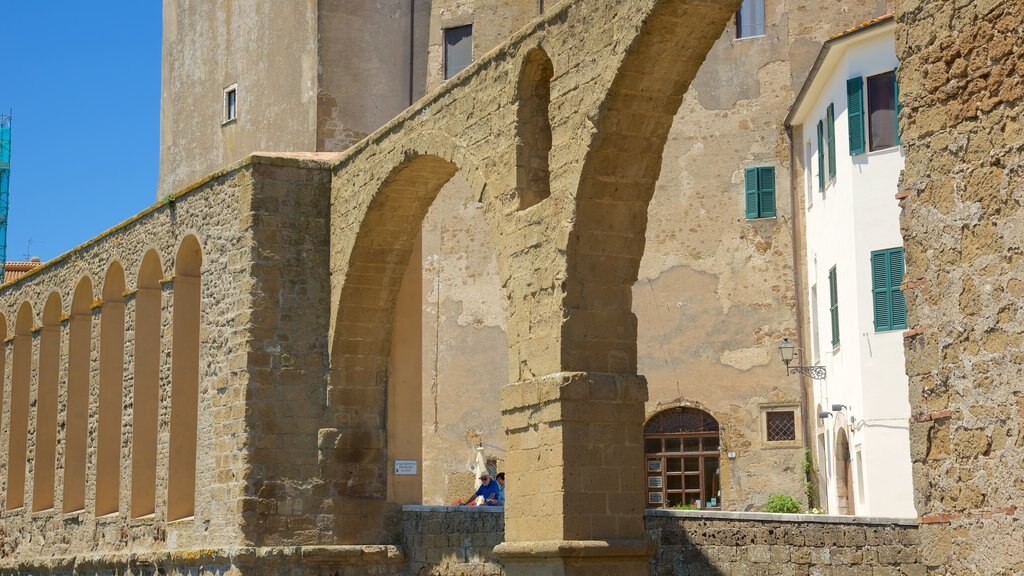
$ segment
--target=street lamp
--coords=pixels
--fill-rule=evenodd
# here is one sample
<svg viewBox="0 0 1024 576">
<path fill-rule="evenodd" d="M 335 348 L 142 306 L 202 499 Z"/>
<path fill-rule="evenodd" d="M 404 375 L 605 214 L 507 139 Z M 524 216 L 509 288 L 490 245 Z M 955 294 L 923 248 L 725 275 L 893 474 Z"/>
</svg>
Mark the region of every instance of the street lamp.
<svg viewBox="0 0 1024 576">
<path fill-rule="evenodd" d="M 790 365 L 796 356 L 796 346 L 790 341 L 788 337 L 784 337 L 779 346 L 780 353 L 787 370 L 787 375 L 795 373 L 803 374 L 813 379 L 822 379 L 826 378 L 826 368 L 823 366 L 808 366 L 798 365 L 792 366 Z"/>
</svg>

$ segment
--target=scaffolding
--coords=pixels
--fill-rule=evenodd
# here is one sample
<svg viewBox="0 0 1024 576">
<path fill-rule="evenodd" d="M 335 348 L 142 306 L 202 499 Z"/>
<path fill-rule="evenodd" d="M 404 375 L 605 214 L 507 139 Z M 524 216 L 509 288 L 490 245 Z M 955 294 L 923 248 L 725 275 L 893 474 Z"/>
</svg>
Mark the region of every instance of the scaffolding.
<svg viewBox="0 0 1024 576">
<path fill-rule="evenodd" d="M 7 227 L 9 204 L 9 187 L 11 143 L 11 129 L 12 113 L 0 114 L 0 284 L 4 283 L 5 277 L 7 242 Z"/>
</svg>

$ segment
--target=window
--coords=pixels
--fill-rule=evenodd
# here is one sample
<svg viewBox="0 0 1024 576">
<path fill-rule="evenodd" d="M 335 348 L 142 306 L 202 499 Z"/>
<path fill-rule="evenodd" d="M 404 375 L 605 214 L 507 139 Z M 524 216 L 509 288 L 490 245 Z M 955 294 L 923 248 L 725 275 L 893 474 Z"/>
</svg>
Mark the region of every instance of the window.
<svg viewBox="0 0 1024 576">
<path fill-rule="evenodd" d="M 837 289 L 837 280 L 836 267 L 832 267 L 829 272 L 830 309 L 832 342 L 833 348 L 838 347 L 840 343 L 839 324 L 838 298 Z"/>
<path fill-rule="evenodd" d="M 776 217 L 775 194 L 775 167 L 758 167 L 745 169 L 745 188 L 746 218 L 751 219 L 771 217 Z"/>
<path fill-rule="evenodd" d="M 224 97 L 223 101 L 224 105 L 223 123 L 228 123 L 237 119 L 237 85 L 233 84 L 224 90 Z"/>
<path fill-rule="evenodd" d="M 680 503 L 695 504 L 701 508 L 720 508 L 722 503 L 720 475 L 720 442 L 718 422 L 709 414 L 699 409 L 679 407 L 658 413 L 645 426 L 645 482 L 648 507 L 673 507 Z"/>
<path fill-rule="evenodd" d="M 811 318 L 812 330 L 812 339 L 811 343 L 812 359 L 817 364 L 819 357 L 819 327 L 818 304 L 817 288 L 816 284 L 811 286 L 810 293 Z"/>
<path fill-rule="evenodd" d="M 820 120 L 817 124 L 817 139 L 818 155 L 817 159 L 818 175 L 818 183 L 819 191 L 824 192 L 826 183 L 825 176 L 825 155 L 824 126 L 824 122 Z"/>
<path fill-rule="evenodd" d="M 896 99 L 897 91 L 895 73 L 892 71 L 867 78 L 868 100 L 868 119 L 870 148 L 872 151 L 892 147 L 898 145 L 897 124 L 897 117 L 898 109 Z"/>
<path fill-rule="evenodd" d="M 828 166 L 828 177 L 830 182 L 834 180 L 836 175 L 836 160 L 835 137 L 835 121 L 834 104 L 830 103 L 827 108 L 826 115 L 826 144 L 828 156 L 827 158 Z"/>
<path fill-rule="evenodd" d="M 881 150 L 899 145 L 898 126 L 898 87 L 894 70 L 867 78 L 867 113 L 868 143 L 870 151 Z M 855 155 L 865 152 L 864 81 L 861 76 L 847 80 L 850 154 Z"/>
<path fill-rule="evenodd" d="M 812 166 L 812 161 L 813 155 L 811 142 L 807 140 L 805 150 L 806 167 L 805 180 L 806 204 L 808 211 L 813 205 L 813 192 L 812 179 L 813 175 Z"/>
<path fill-rule="evenodd" d="M 445 79 L 451 78 L 468 66 L 472 61 L 472 24 L 444 29 L 444 57 Z"/>
<path fill-rule="evenodd" d="M 796 440 L 796 431 L 795 416 L 793 411 L 770 411 L 765 413 L 766 439 L 770 442 L 788 442 Z"/>
<path fill-rule="evenodd" d="M 871 252 L 872 291 L 875 329 L 877 332 L 902 329 L 907 329 L 907 320 L 905 299 L 900 287 L 904 274 L 904 256 L 902 248 L 894 248 L 886 250 Z"/>
<path fill-rule="evenodd" d="M 765 24 L 764 20 L 765 16 L 764 0 L 744 0 L 736 15 L 736 35 L 737 39 L 757 36 L 763 36 L 765 33 Z"/>
</svg>

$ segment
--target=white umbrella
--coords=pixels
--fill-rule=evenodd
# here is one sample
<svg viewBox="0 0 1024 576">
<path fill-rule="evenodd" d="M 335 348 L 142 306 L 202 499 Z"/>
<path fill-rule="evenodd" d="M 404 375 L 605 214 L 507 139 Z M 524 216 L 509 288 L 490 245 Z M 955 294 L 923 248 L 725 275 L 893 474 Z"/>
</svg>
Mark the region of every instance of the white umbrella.
<svg viewBox="0 0 1024 576">
<path fill-rule="evenodd" d="M 483 446 L 478 446 L 477 449 L 476 459 L 474 468 L 475 478 L 474 486 L 478 489 L 481 485 L 480 477 L 485 474 L 490 474 L 486 464 L 486 460 L 484 454 L 484 450 Z M 478 505 L 483 505 L 483 497 L 477 497 L 475 504 Z"/>
</svg>

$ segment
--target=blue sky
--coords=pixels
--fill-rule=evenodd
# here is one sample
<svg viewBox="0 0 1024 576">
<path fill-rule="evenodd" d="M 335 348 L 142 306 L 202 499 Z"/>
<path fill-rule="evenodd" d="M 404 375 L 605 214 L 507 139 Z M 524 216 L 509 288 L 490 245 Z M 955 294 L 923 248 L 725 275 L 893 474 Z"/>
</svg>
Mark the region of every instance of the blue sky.
<svg viewBox="0 0 1024 576">
<path fill-rule="evenodd" d="M 52 259 L 155 203 L 159 160 L 161 0 L 109 0 L 101 2 L 13 0 L 0 7 L 0 111 L 13 110 L 13 127 L 7 260 L 22 260 L 26 254 Z"/>
</svg>

